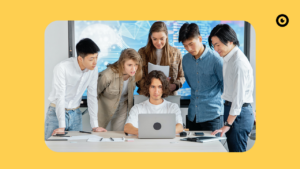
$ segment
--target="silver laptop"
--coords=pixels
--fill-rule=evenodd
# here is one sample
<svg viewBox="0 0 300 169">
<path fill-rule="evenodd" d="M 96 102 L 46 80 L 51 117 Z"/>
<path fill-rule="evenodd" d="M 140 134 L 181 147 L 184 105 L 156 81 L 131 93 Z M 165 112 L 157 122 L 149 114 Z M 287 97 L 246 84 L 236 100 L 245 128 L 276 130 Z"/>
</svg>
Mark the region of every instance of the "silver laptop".
<svg viewBox="0 0 300 169">
<path fill-rule="evenodd" d="M 175 121 L 176 119 L 175 114 L 139 114 L 138 117 L 138 130 L 139 134 L 138 137 L 141 138 L 152 138 L 156 139 L 161 138 L 167 139 L 168 138 L 175 138 Z"/>
</svg>

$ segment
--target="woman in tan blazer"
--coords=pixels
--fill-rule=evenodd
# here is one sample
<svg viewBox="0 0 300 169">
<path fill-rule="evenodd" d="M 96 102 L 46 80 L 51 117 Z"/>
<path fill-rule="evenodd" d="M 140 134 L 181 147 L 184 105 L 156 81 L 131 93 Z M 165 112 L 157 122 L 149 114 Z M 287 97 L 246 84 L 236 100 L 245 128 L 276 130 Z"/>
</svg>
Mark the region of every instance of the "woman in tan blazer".
<svg viewBox="0 0 300 169">
<path fill-rule="evenodd" d="M 168 32 L 167 27 L 164 22 L 159 21 L 154 23 L 151 27 L 149 32 L 147 45 L 139 50 L 138 52 L 141 56 L 143 61 L 143 68 L 142 66 L 143 73 L 142 77 L 140 81 L 138 81 L 137 86 L 139 87 L 138 92 L 140 94 L 144 94 L 143 91 L 146 76 L 148 75 L 148 62 L 158 65 L 170 66 L 169 73 L 169 80 L 170 84 L 169 87 L 170 91 L 170 95 L 177 95 L 177 90 L 182 87 L 185 80 L 184 74 L 182 66 L 182 55 L 179 49 L 176 48 L 169 45 L 168 38 Z"/>
<path fill-rule="evenodd" d="M 110 121 L 110 129 L 113 131 L 123 131 L 125 122 L 126 122 L 127 114 L 133 105 L 133 96 L 134 90 L 136 86 L 136 82 L 140 80 L 142 75 L 142 60 L 139 54 L 133 49 L 129 48 L 122 51 L 119 60 L 112 64 L 109 64 L 105 70 L 99 73 L 98 80 L 97 95 L 98 93 L 98 120 L 99 126 L 106 128 Z"/>
</svg>

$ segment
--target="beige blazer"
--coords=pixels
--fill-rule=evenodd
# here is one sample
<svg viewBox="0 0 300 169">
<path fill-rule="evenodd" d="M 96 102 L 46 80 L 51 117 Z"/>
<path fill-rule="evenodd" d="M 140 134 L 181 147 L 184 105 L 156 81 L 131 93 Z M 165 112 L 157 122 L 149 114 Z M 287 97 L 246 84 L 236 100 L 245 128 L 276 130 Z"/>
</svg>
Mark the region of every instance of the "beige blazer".
<svg viewBox="0 0 300 169">
<path fill-rule="evenodd" d="M 123 77 L 119 77 L 119 73 L 114 73 L 112 69 L 108 67 L 107 69 L 99 73 L 98 78 L 97 92 L 98 104 L 98 121 L 99 127 L 106 127 L 113 116 L 119 104 L 123 87 L 123 81 L 124 83 Z M 136 86 L 135 79 L 135 77 L 130 77 L 128 83 L 128 96 L 127 105 L 128 103 L 127 113 L 129 112 L 133 105 L 133 93 Z"/>
</svg>

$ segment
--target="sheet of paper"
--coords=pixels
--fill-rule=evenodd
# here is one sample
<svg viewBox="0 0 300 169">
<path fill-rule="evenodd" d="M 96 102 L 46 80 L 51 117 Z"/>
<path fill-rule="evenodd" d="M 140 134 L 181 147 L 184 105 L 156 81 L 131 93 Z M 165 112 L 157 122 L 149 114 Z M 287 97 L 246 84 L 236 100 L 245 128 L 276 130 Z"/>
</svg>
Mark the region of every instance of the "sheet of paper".
<svg viewBox="0 0 300 169">
<path fill-rule="evenodd" d="M 90 138 L 86 141 L 89 142 L 100 142 L 100 139 L 92 138 Z"/>
<path fill-rule="evenodd" d="M 90 139 L 96 139 L 100 140 L 102 137 L 96 135 L 92 135 L 88 134 L 86 135 L 76 136 L 66 137 L 62 137 L 60 138 L 65 138 L 69 140 L 78 140 L 87 139 L 85 140 Z"/>
<path fill-rule="evenodd" d="M 109 138 L 103 138 L 101 142 L 123 142 L 126 140 L 122 138 L 113 138 L 114 141 L 113 141 Z"/>
<path fill-rule="evenodd" d="M 148 75 L 151 71 L 156 70 L 158 70 L 163 72 L 166 76 L 167 77 L 169 77 L 169 66 L 165 66 L 155 65 L 149 62 L 148 63 Z"/>
<path fill-rule="evenodd" d="M 86 141 L 88 142 L 124 142 L 125 140 L 125 138 L 113 138 L 114 141 L 113 141 L 109 138 L 104 138 L 100 141 L 100 139 L 96 138 L 90 138 Z"/>
<path fill-rule="evenodd" d="M 126 135 L 129 136 L 136 136 L 138 135 L 131 134 Z"/>
</svg>

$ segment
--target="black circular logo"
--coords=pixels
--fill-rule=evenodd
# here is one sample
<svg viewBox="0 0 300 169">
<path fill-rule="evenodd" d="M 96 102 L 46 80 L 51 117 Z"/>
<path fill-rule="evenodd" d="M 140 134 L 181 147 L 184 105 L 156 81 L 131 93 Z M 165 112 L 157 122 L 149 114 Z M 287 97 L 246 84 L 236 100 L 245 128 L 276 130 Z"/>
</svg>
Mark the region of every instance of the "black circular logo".
<svg viewBox="0 0 300 169">
<path fill-rule="evenodd" d="M 279 25 L 277 26 L 284 27 L 287 25 L 288 25 L 289 21 L 289 19 L 285 14 L 281 14 L 279 15 L 278 15 L 276 19 L 276 23 Z"/>
<path fill-rule="evenodd" d="M 155 130 L 160 130 L 161 128 L 161 124 L 158 122 L 156 122 L 156 124 L 155 122 L 153 126 Z"/>
</svg>

